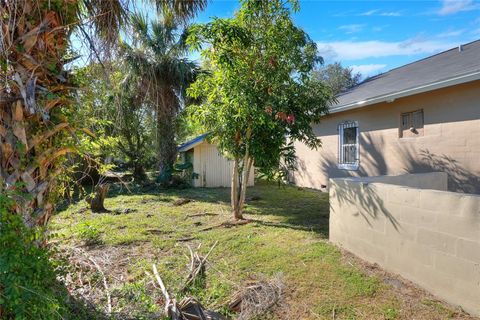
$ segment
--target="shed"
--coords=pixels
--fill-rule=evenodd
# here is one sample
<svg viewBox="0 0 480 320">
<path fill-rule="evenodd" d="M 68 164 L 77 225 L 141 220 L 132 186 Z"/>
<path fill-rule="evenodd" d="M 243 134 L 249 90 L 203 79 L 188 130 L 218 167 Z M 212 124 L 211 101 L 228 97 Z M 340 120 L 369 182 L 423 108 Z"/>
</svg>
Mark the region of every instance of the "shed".
<svg viewBox="0 0 480 320">
<path fill-rule="evenodd" d="M 218 150 L 217 146 L 206 141 L 207 134 L 203 134 L 179 146 L 178 150 L 181 158 L 181 162 L 186 163 L 190 162 L 193 166 L 193 171 L 196 175 L 192 182 L 193 187 L 230 187 L 233 168 L 233 161 L 227 158 Z M 248 182 L 248 186 L 254 186 L 254 170 L 252 170 Z"/>
</svg>

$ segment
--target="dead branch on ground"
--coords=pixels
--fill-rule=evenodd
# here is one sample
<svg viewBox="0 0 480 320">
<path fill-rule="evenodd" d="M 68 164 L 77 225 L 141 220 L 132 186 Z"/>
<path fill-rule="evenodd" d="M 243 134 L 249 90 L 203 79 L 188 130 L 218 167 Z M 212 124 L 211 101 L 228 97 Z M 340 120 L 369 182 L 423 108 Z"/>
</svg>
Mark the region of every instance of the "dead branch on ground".
<svg viewBox="0 0 480 320">
<path fill-rule="evenodd" d="M 180 206 L 191 202 L 195 200 L 185 198 L 181 198 L 176 200 L 173 203 L 174 206 Z"/>
<path fill-rule="evenodd" d="M 206 310 L 204 308 L 199 301 L 192 297 L 185 297 L 178 303 L 169 293 L 159 274 L 155 264 L 153 264 L 152 268 L 156 281 L 160 287 L 165 299 L 165 312 L 168 317 L 172 320 L 224 320 L 225 318 L 221 315 L 215 312 Z M 151 277 L 151 275 L 147 272 L 145 273 Z"/>
<path fill-rule="evenodd" d="M 231 228 L 233 227 L 247 224 L 251 222 L 257 222 L 257 220 L 247 219 L 243 219 L 241 220 L 227 221 L 219 224 L 217 225 L 210 226 L 199 230 L 200 231 L 207 231 L 218 228 Z"/>
<path fill-rule="evenodd" d="M 98 271 L 101 275 L 103 280 L 103 286 L 104 286 L 107 299 L 107 312 L 109 316 L 112 312 L 112 308 L 110 291 L 108 285 L 105 274 L 103 271 L 94 259 L 90 257 L 89 259 L 94 265 Z"/>
<path fill-rule="evenodd" d="M 185 238 L 179 238 L 175 240 L 178 242 L 187 242 L 195 239 L 195 237 L 183 237 Z"/>
<path fill-rule="evenodd" d="M 198 217 L 205 216 L 215 216 L 219 215 L 217 213 L 203 212 L 204 213 L 200 213 L 194 214 L 186 215 L 186 218 Z"/>
<path fill-rule="evenodd" d="M 283 281 L 281 275 L 278 275 L 269 280 L 252 281 L 247 285 L 245 287 L 241 288 L 233 295 L 228 304 L 229 309 L 239 313 L 238 320 L 246 320 L 255 319 L 269 311 L 274 306 L 280 302 L 283 294 L 283 290 L 285 286 Z"/>
<path fill-rule="evenodd" d="M 193 252 L 190 246 L 187 246 L 189 250 L 190 254 L 189 275 L 188 275 L 184 284 L 180 292 L 185 292 L 195 281 L 199 277 L 203 277 L 205 270 L 205 266 L 208 257 L 219 242 L 217 240 L 205 256 L 202 258 L 197 252 Z"/>
</svg>

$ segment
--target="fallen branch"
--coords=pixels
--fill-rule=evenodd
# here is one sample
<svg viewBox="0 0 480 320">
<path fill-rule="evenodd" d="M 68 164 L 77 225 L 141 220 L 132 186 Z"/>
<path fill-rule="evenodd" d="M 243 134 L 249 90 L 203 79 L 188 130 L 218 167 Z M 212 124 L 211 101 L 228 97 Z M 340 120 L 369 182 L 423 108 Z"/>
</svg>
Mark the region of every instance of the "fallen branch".
<svg viewBox="0 0 480 320">
<path fill-rule="evenodd" d="M 104 273 L 100 267 L 93 258 L 89 258 L 89 259 L 94 265 L 100 274 L 102 275 L 103 283 L 106 292 L 107 300 L 107 313 L 110 315 L 112 311 L 111 298 L 108 285 L 106 279 L 106 277 Z"/>
<path fill-rule="evenodd" d="M 203 275 L 205 270 L 205 264 L 208 257 L 219 242 L 217 240 L 208 252 L 205 257 L 201 258 L 197 252 L 193 252 L 190 246 L 188 246 L 190 253 L 190 260 L 191 258 L 189 269 L 190 272 L 180 292 L 185 292 L 189 287 L 196 279 L 199 276 Z"/>
<path fill-rule="evenodd" d="M 181 198 L 176 200 L 173 203 L 174 206 L 180 206 L 191 202 L 195 200 L 185 198 Z"/>
<path fill-rule="evenodd" d="M 208 231 L 217 228 L 230 228 L 236 226 L 243 225 L 247 224 L 251 222 L 257 222 L 256 220 L 246 219 L 241 219 L 243 220 L 227 221 L 220 224 L 211 226 L 201 229 L 199 230 L 202 231 Z"/>
<path fill-rule="evenodd" d="M 219 214 L 207 212 L 203 212 L 205 213 L 200 213 L 188 215 L 187 214 L 186 218 L 198 217 L 203 216 L 216 216 Z"/>
<path fill-rule="evenodd" d="M 281 300 L 283 292 L 284 284 L 279 274 L 271 280 L 262 280 L 253 282 L 237 291 L 230 300 L 228 304 L 229 309 L 239 313 L 238 320 L 246 320 L 255 319 L 263 315 Z"/>
<path fill-rule="evenodd" d="M 156 280 L 165 298 L 165 312 L 171 320 L 221 320 L 225 318 L 223 316 L 215 312 L 205 310 L 199 301 L 191 297 L 186 297 L 177 303 L 175 299 L 171 297 L 162 280 L 154 263 L 152 269 Z M 150 275 L 147 271 L 146 274 L 150 276 Z"/>
<path fill-rule="evenodd" d="M 178 242 L 187 242 L 195 239 L 195 237 L 183 237 L 185 238 L 179 238 L 175 240 Z"/>
<path fill-rule="evenodd" d="M 155 264 L 153 264 L 152 268 L 155 277 L 165 298 L 165 313 L 173 320 L 179 320 L 183 319 L 181 314 L 179 310 L 178 309 L 177 304 L 175 299 L 171 299 L 169 294 L 159 274 Z"/>
</svg>

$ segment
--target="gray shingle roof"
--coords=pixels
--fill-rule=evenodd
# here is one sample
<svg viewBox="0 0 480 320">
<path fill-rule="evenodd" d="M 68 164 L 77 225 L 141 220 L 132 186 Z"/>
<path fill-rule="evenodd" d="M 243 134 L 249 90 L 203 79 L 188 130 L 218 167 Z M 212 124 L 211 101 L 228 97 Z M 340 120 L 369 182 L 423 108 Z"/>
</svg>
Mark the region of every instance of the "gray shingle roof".
<svg viewBox="0 0 480 320">
<path fill-rule="evenodd" d="M 362 101 L 372 100 L 376 98 L 420 87 L 472 73 L 480 72 L 480 39 L 473 42 L 463 45 L 461 51 L 457 47 L 426 58 L 391 70 L 373 77 L 367 79 L 358 85 L 347 91 L 337 96 L 338 103 L 330 109 L 332 112 L 345 107 L 356 103 L 360 108 Z"/>
</svg>

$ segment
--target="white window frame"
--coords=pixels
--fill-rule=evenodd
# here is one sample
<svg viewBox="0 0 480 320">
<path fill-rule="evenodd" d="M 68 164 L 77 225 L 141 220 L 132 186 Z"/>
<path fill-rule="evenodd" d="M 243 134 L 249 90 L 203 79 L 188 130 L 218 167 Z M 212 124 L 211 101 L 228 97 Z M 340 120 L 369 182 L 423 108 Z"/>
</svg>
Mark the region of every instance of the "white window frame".
<svg viewBox="0 0 480 320">
<path fill-rule="evenodd" d="M 338 124 L 338 163 L 337 168 L 345 170 L 359 170 L 359 128 L 358 121 L 346 121 Z M 344 129 L 349 128 L 356 128 L 356 141 L 354 145 L 356 147 L 355 162 L 353 163 L 343 163 L 341 162 L 344 157 L 344 150 L 345 146 L 352 146 L 343 144 L 344 138 Z"/>
</svg>

